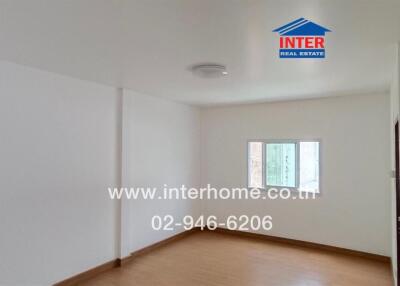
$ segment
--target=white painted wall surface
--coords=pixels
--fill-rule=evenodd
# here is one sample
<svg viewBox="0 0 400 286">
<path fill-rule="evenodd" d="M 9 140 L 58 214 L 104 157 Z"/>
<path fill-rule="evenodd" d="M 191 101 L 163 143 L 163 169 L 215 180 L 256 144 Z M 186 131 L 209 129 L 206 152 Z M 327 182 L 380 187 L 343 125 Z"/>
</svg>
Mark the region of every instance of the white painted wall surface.
<svg viewBox="0 0 400 286">
<path fill-rule="evenodd" d="M 216 187 L 246 187 L 247 166 L 246 143 L 248 139 L 303 139 L 318 138 L 322 140 L 321 148 L 322 174 L 321 182 L 322 196 L 313 201 L 270 201 L 230 200 L 211 201 L 206 204 L 206 213 L 216 215 L 221 219 L 229 215 L 273 215 L 274 228 L 267 234 L 331 245 L 390 256 L 390 199 L 388 174 L 390 163 L 390 148 L 388 123 L 390 119 L 389 104 L 389 96 L 385 94 L 376 94 L 277 103 L 207 108 L 201 110 L 202 142 L 201 182 L 203 186 L 209 183 Z"/>
<path fill-rule="evenodd" d="M 400 51 L 399 46 L 397 48 L 396 63 L 394 68 L 393 79 L 391 87 L 390 97 L 391 101 L 391 120 L 390 124 L 391 146 L 391 170 L 395 171 L 395 138 L 394 129 L 396 121 L 400 120 L 399 116 L 400 102 L 400 94 L 399 87 L 400 75 L 399 71 L 400 67 Z M 391 252 L 393 272 L 394 279 L 397 281 L 397 235 L 396 228 L 397 230 L 396 221 L 396 197 L 395 178 L 390 179 L 391 195 L 391 246 L 392 250 Z"/>
<path fill-rule="evenodd" d="M 200 114 L 197 108 L 125 90 L 124 95 L 124 151 L 126 158 L 124 186 L 131 187 L 155 187 L 161 190 L 166 183 L 169 187 L 179 187 L 183 184 L 188 187 L 198 187 L 200 183 Z M 173 215 L 176 220 L 180 220 L 185 215 L 196 215 L 199 211 L 199 205 L 196 201 L 184 200 L 129 200 L 127 205 L 129 217 L 125 225 L 128 229 L 129 251 L 134 251 L 176 234 L 182 230 L 177 228 L 173 231 L 156 231 L 151 228 L 151 220 L 154 215 Z"/>
<path fill-rule="evenodd" d="M 117 96 L 114 88 L 91 83 L 4 62 L 0 62 L 0 227 L 0 285 L 49 285 L 116 258 L 117 244 L 117 213 L 116 202 L 110 200 L 106 188 L 117 183 Z"/>
<path fill-rule="evenodd" d="M 195 187 L 200 185 L 200 113 L 196 108 L 140 94 L 127 90 L 123 91 L 124 102 L 122 107 L 122 94 L 114 88 L 70 78 L 9 63 L 0 62 L 0 186 L 2 198 L 0 202 L 0 224 L 2 228 L 0 239 L 0 285 L 49 285 L 161 240 L 181 231 L 159 232 L 151 230 L 151 217 L 156 214 L 170 214 L 179 219 L 188 214 L 197 215 L 201 205 L 192 201 L 124 201 L 122 214 L 119 202 L 110 200 L 107 187 L 118 187 L 121 174 L 125 186 L 146 186 L 162 188 L 164 183 L 170 186 L 182 186 Z M 123 144 L 123 157 L 121 162 L 121 139 Z M 120 230 L 121 218 L 124 224 Z M 123 237 L 120 245 L 120 231 Z"/>
</svg>

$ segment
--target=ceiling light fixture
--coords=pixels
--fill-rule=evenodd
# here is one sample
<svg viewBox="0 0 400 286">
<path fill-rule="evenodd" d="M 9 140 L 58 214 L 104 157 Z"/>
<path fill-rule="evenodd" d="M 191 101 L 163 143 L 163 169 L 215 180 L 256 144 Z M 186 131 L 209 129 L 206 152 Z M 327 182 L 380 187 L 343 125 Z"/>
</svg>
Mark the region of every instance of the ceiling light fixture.
<svg viewBox="0 0 400 286">
<path fill-rule="evenodd" d="M 226 69 L 226 66 L 218 64 L 213 64 L 209 63 L 211 64 L 201 64 L 193 65 L 190 69 L 194 75 L 196 75 L 203 78 L 218 78 L 223 76 L 228 75 L 228 73 Z"/>
</svg>

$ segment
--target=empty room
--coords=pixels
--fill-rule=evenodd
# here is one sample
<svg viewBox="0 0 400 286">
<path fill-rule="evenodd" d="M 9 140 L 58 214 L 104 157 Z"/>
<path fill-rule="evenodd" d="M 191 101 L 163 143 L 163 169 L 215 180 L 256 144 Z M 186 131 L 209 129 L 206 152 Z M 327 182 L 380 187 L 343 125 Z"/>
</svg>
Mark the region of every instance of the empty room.
<svg viewBox="0 0 400 286">
<path fill-rule="evenodd" d="M 398 285 L 400 248 L 400 0 L 0 0 L 0 286 L 375 286 Z"/>
</svg>

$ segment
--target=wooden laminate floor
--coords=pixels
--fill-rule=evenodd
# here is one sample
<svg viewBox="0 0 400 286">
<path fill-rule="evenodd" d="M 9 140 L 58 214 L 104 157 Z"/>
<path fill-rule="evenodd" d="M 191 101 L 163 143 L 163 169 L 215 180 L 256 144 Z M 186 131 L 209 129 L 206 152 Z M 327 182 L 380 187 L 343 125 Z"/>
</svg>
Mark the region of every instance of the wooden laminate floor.
<svg viewBox="0 0 400 286">
<path fill-rule="evenodd" d="M 209 232 L 197 232 L 185 238 L 162 247 L 140 257 L 120 268 L 116 268 L 78 285 L 93 286 L 117 286 L 121 285 L 150 286 L 189 286 L 194 285 L 225 286 L 235 286 L 239 285 L 252 286 L 319 286 L 323 285 L 330 286 L 379 286 L 392 285 L 392 280 L 389 263 L 382 262 L 361 258 L 284 244 Z"/>
</svg>

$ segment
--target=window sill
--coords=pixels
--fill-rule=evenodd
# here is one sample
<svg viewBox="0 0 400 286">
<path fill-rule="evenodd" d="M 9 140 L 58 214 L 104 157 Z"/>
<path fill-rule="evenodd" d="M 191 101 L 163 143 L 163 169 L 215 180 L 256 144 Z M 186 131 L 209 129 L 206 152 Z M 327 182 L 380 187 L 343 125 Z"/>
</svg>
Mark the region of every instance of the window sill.
<svg viewBox="0 0 400 286">
<path fill-rule="evenodd" d="M 292 193 L 297 193 L 300 194 L 301 192 L 304 197 L 308 196 L 311 197 L 315 196 L 316 197 L 320 197 L 322 196 L 321 191 L 316 192 L 304 190 L 300 190 L 297 188 L 290 187 L 272 186 L 268 186 L 266 187 L 257 188 L 251 187 L 246 187 L 250 190 L 251 189 L 259 189 L 259 190 L 267 192 L 271 190 L 272 189 L 277 190 L 273 192 L 275 193 L 279 193 L 279 191 L 283 189 L 288 190 Z"/>
</svg>

